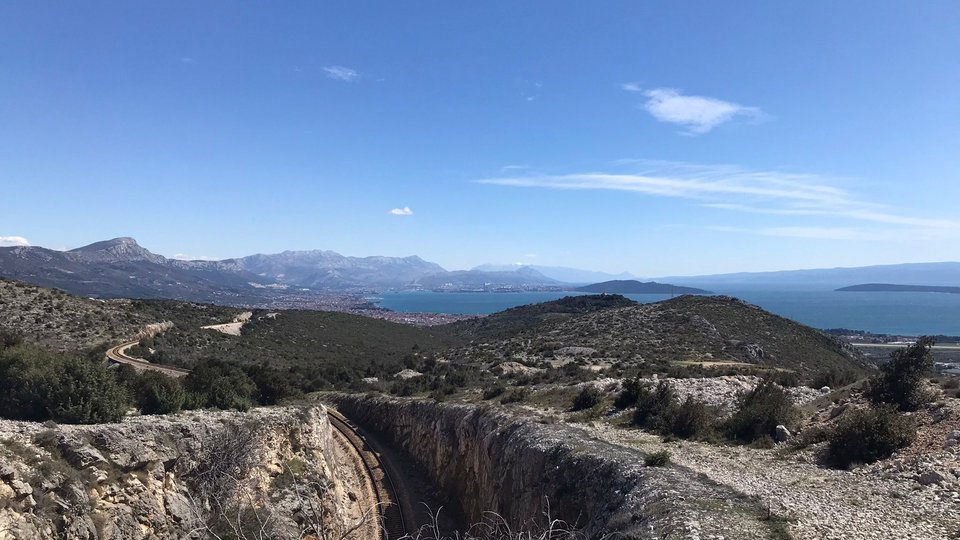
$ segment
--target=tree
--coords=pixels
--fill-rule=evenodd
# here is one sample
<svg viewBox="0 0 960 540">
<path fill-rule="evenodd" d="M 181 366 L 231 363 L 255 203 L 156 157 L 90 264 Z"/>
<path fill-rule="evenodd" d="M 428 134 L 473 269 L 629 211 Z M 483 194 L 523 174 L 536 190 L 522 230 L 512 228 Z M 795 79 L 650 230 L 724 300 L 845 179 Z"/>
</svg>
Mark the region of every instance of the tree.
<svg viewBox="0 0 960 540">
<path fill-rule="evenodd" d="M 923 378 L 933 369 L 933 359 L 930 351 L 936 340 L 930 336 L 923 336 L 910 346 L 895 350 L 887 363 L 881 366 L 881 373 L 870 380 L 866 392 L 871 401 L 878 404 L 886 403 L 895 405 L 903 411 L 913 411 L 932 400 L 933 396 L 923 388 Z"/>
</svg>

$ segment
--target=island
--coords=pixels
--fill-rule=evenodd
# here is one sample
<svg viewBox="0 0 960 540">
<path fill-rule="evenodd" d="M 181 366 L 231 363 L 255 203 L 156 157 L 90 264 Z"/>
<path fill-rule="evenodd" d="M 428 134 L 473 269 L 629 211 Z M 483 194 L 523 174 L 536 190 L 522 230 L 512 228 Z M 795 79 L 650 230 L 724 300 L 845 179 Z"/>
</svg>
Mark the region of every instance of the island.
<svg viewBox="0 0 960 540">
<path fill-rule="evenodd" d="M 602 293 L 625 294 L 712 294 L 711 292 L 702 289 L 655 282 L 642 282 L 635 280 L 612 280 L 604 282 L 597 283 L 577 288 L 574 290 L 579 292 Z"/>
<path fill-rule="evenodd" d="M 870 283 L 872 284 L 863 284 L 844 287 L 836 289 L 836 291 L 847 292 L 932 292 L 939 293 L 960 294 L 960 287 L 952 286 L 903 285 L 895 284 Z"/>
</svg>

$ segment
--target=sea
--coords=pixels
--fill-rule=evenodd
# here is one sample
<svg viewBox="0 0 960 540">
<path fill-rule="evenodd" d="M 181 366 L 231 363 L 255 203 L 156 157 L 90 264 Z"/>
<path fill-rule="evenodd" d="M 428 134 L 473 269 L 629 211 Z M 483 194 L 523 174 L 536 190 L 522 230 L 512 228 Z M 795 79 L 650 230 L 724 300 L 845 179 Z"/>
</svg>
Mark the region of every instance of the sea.
<svg viewBox="0 0 960 540">
<path fill-rule="evenodd" d="M 801 290 L 795 291 L 730 289 L 713 291 L 718 294 L 733 296 L 777 314 L 807 325 L 822 329 L 843 328 L 878 333 L 908 336 L 927 335 L 960 336 L 960 294 L 917 292 L 852 292 Z M 563 297 L 584 293 L 568 292 L 417 292 L 385 293 L 369 299 L 380 307 L 399 312 L 415 312 L 484 315 L 521 305 L 550 301 Z M 652 294 L 624 295 L 642 304 L 670 299 L 670 295 Z"/>
</svg>

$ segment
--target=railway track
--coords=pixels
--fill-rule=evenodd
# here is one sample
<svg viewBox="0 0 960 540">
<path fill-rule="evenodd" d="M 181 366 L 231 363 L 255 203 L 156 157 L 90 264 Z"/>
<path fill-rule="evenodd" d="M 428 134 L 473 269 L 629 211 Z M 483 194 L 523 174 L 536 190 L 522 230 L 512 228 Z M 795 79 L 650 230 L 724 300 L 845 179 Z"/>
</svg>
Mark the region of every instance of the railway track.
<svg viewBox="0 0 960 540">
<path fill-rule="evenodd" d="M 356 452 L 358 460 L 353 463 L 359 476 L 366 476 L 370 478 L 380 516 L 382 536 L 383 540 L 397 540 L 408 534 L 403 510 L 396 487 L 378 454 L 372 450 L 358 432 L 356 427 L 345 417 L 335 410 L 328 408 L 328 415 L 332 426 L 340 432 L 348 443 Z"/>
</svg>

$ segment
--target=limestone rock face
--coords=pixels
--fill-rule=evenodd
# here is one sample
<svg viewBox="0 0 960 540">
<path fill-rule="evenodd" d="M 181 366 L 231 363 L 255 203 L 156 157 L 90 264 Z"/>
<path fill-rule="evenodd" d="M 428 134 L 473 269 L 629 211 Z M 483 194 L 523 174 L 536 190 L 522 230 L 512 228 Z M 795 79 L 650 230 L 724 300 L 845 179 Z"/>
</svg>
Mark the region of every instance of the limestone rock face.
<svg viewBox="0 0 960 540">
<path fill-rule="evenodd" d="M 406 453 L 431 479 L 446 500 L 459 505 L 469 522 L 477 522 L 494 512 L 514 526 L 543 518 L 546 514 L 584 528 L 584 538 L 602 538 L 611 533 L 616 538 L 768 538 L 760 507 L 736 493 L 698 477 L 688 470 L 675 467 L 644 467 L 644 454 L 624 447 L 603 443 L 587 435 L 581 428 L 563 424 L 543 424 L 489 408 L 377 397 L 337 394 L 326 396 L 343 413 L 363 427 L 379 433 L 381 437 Z M 722 500 L 725 512 L 708 511 Z"/>
<path fill-rule="evenodd" d="M 324 519 L 341 519 L 342 510 L 337 501 L 346 500 L 333 458 L 334 443 L 324 407 L 279 407 L 240 412 L 184 412 L 176 415 L 131 417 L 118 424 L 45 426 L 37 423 L 0 420 L 0 540 L 13 538 L 128 539 L 160 539 L 207 538 L 206 528 L 227 516 L 241 515 L 245 510 L 239 501 L 258 501 L 260 516 L 270 516 L 270 529 L 276 537 L 296 537 L 321 517 L 307 509 L 323 508 Z"/>
</svg>

